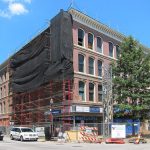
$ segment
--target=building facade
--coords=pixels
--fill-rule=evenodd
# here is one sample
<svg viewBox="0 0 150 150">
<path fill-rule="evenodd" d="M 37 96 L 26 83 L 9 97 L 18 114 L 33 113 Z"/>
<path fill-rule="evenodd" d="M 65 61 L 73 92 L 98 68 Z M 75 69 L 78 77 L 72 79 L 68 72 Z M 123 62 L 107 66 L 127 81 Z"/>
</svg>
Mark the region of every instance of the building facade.
<svg viewBox="0 0 150 150">
<path fill-rule="evenodd" d="M 74 78 L 74 83 L 75 87 L 74 92 L 74 96 L 73 100 L 76 101 L 76 107 L 80 109 L 75 111 L 79 112 L 83 109 L 83 111 L 80 115 L 85 117 L 81 117 L 75 122 L 87 122 L 85 123 L 92 122 L 102 122 L 103 120 L 102 116 L 103 116 L 102 94 L 103 94 L 102 80 L 104 65 L 108 65 L 112 63 L 111 62 L 116 60 L 119 53 L 119 45 L 122 40 L 125 37 L 119 33 L 112 30 L 106 26 L 86 15 L 74 9 L 69 10 L 73 18 L 73 42 L 74 46 L 73 53 Z M 90 120 L 84 116 L 91 116 Z"/>
<path fill-rule="evenodd" d="M 10 124 L 9 119 L 9 112 L 10 114 L 9 104 L 10 100 L 9 99 L 9 76 L 8 65 L 8 61 L 4 62 L 0 67 L 0 126 L 8 126 L 10 125 L 9 122 Z"/>
<path fill-rule="evenodd" d="M 105 65 L 110 65 L 112 61 L 116 61 L 119 54 L 119 45 L 121 41 L 126 37 L 118 32 L 113 30 L 107 26 L 90 17 L 75 9 L 71 8 L 67 13 L 71 14 L 72 20 L 72 24 L 71 28 L 73 41 L 72 53 L 73 77 L 72 79 L 65 78 L 65 74 L 63 69 L 58 70 L 61 74 L 60 78 L 63 79 L 56 82 L 53 78 L 56 75 L 51 76 L 48 82 L 43 84 L 39 87 L 31 91 L 26 92 L 14 93 L 10 94 L 12 88 L 9 83 L 12 78 L 12 72 L 6 68 L 10 65 L 8 61 L 1 65 L 0 76 L 0 125 L 5 126 L 9 125 L 11 123 L 18 125 L 24 125 L 28 124 L 33 125 L 48 124 L 53 122 L 58 123 L 66 122 L 75 125 L 79 123 L 99 123 L 103 122 L 103 93 L 102 80 L 104 72 Z M 45 35 L 49 38 L 48 40 L 48 45 L 44 45 L 44 47 L 51 47 L 51 44 L 51 42 L 55 41 L 60 40 L 62 45 L 66 47 L 66 43 L 64 43 L 56 36 L 63 34 L 67 34 L 68 31 L 64 30 L 65 31 L 58 31 L 61 33 L 53 35 L 53 41 L 49 37 L 53 34 L 51 30 L 52 27 L 50 25 L 50 31 L 48 28 L 44 31 L 20 50 L 17 55 L 22 58 L 22 53 L 29 51 L 32 46 L 36 49 L 41 46 L 40 42 L 48 39 L 40 38 Z M 57 56 L 53 50 L 52 52 L 48 52 L 49 56 L 49 63 L 54 64 L 57 60 Z M 65 58 L 58 58 L 61 62 Z M 64 57 L 65 53 L 59 57 Z M 62 20 L 68 20 L 64 17 Z M 52 46 L 55 48 L 59 45 Z M 30 58 L 26 60 L 30 62 Z M 59 69 L 61 64 L 57 66 Z M 51 20 L 55 20 L 55 16 L 54 18 Z M 56 68 L 53 67 L 54 71 Z M 59 16 L 56 20 L 58 20 Z M 39 55 L 40 51 L 37 55 Z"/>
</svg>

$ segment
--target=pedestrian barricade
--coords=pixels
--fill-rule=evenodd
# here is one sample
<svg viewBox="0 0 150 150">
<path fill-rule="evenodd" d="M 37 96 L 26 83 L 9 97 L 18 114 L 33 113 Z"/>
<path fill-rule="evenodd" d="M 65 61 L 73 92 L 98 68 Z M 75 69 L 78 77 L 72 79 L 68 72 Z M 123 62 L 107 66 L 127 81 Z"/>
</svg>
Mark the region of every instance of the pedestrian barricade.
<svg viewBox="0 0 150 150">
<path fill-rule="evenodd" d="M 80 142 L 93 143 L 101 143 L 101 141 L 103 140 L 99 139 L 98 134 L 98 129 L 95 127 L 81 126 L 80 129 L 79 136 L 79 140 Z"/>
</svg>

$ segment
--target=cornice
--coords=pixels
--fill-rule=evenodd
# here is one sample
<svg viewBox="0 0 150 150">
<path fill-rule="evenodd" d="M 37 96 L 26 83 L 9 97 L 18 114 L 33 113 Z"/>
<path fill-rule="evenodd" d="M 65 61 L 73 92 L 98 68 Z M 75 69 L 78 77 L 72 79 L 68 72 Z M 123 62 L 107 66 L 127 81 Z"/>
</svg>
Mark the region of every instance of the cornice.
<svg viewBox="0 0 150 150">
<path fill-rule="evenodd" d="M 90 28 L 99 32 L 111 38 L 116 40 L 117 41 L 122 42 L 125 37 L 126 39 L 126 36 L 117 31 L 112 29 L 106 25 L 98 21 L 83 13 L 73 8 L 71 8 L 67 11 L 72 15 L 74 21 L 76 21 L 84 25 L 89 27 Z M 144 50 L 147 54 L 148 53 L 150 52 L 150 48 L 146 46 L 145 46 L 142 44 L 139 45 L 144 49 Z"/>
<path fill-rule="evenodd" d="M 120 42 L 126 37 L 122 34 L 114 30 L 113 30 L 107 26 L 96 20 L 90 17 L 79 11 L 72 8 L 68 11 L 72 16 L 74 21 L 76 21 L 91 28 L 100 32 L 108 36 L 109 37 L 114 39 Z"/>
<path fill-rule="evenodd" d="M 78 45 L 74 44 L 74 49 L 77 49 L 85 53 L 92 54 L 90 55 L 96 56 L 101 58 L 106 59 L 110 61 L 114 61 L 113 60 L 115 61 L 118 60 L 113 57 L 110 57 L 103 54 L 97 52 L 93 50 L 88 49 L 84 47 L 82 47 Z"/>
<path fill-rule="evenodd" d="M 102 78 L 97 76 L 84 73 L 78 72 L 75 71 L 74 73 L 74 77 L 77 78 L 82 78 L 84 80 L 88 80 L 86 79 L 93 81 L 101 83 L 102 82 Z"/>
</svg>

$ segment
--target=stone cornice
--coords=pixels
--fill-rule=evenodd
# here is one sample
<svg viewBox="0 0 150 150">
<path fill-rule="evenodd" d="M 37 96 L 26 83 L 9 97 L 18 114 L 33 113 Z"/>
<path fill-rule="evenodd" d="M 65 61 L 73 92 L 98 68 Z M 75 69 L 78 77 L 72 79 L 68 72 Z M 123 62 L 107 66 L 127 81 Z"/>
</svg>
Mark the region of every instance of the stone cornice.
<svg viewBox="0 0 150 150">
<path fill-rule="evenodd" d="M 97 76 L 84 73 L 78 72 L 74 72 L 74 77 L 77 78 L 82 78 L 84 80 L 88 80 L 86 79 L 93 81 L 101 83 L 102 81 L 102 76 L 101 78 Z"/>
<path fill-rule="evenodd" d="M 91 28 L 100 32 L 120 42 L 126 37 L 122 34 L 114 30 L 113 30 L 107 26 L 96 20 L 90 17 L 79 11 L 72 8 L 68 11 L 72 16 L 74 21 L 76 21 Z"/>
<path fill-rule="evenodd" d="M 67 11 L 72 15 L 74 21 L 76 21 L 84 25 L 89 27 L 90 28 L 95 30 L 111 38 L 116 40 L 117 41 L 122 42 L 123 39 L 127 37 L 126 36 L 120 33 L 119 32 L 112 29 L 106 25 L 98 21 L 83 13 L 73 8 L 71 8 Z M 148 53 L 150 52 L 150 48 L 147 47 L 141 44 L 140 45 L 144 50 L 147 54 Z"/>
<path fill-rule="evenodd" d="M 91 54 L 91 55 L 95 56 L 109 60 L 109 61 L 113 61 L 114 59 L 114 61 L 118 60 L 113 57 L 110 57 L 103 54 L 97 52 L 93 50 L 88 49 L 84 47 L 74 44 L 74 49 L 77 49 L 85 53 Z"/>
</svg>

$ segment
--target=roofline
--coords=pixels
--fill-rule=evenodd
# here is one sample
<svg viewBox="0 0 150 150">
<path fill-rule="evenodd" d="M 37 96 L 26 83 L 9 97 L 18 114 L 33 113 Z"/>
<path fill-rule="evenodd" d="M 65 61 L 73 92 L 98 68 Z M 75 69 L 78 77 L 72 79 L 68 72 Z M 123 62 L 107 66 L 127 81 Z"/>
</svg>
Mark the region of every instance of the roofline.
<svg viewBox="0 0 150 150">
<path fill-rule="evenodd" d="M 97 30 L 102 33 L 120 42 L 122 42 L 124 38 L 128 37 L 123 34 L 111 28 L 105 24 L 104 24 L 97 20 L 78 10 L 74 8 L 71 7 L 68 11 L 72 16 L 74 21 L 76 21 L 84 25 L 88 26 L 93 29 L 96 30 Z M 149 51 L 150 53 L 150 48 L 147 47 L 141 44 L 139 45 L 144 48 L 144 50 L 148 52 Z"/>
</svg>

